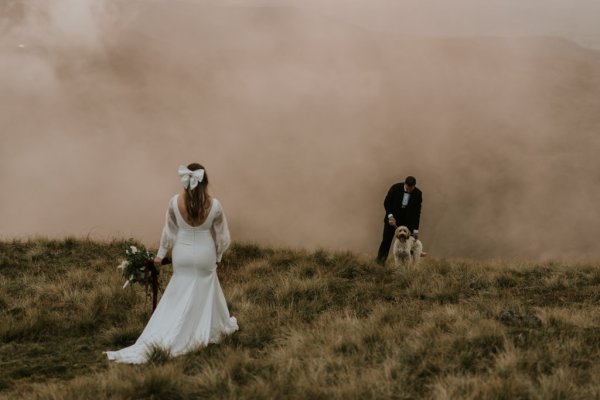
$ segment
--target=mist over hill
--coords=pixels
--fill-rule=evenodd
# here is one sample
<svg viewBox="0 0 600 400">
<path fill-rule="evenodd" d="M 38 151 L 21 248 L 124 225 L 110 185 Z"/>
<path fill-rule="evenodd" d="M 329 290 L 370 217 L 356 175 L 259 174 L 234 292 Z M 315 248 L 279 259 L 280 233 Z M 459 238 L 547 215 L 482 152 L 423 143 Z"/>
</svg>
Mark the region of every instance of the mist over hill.
<svg viewBox="0 0 600 400">
<path fill-rule="evenodd" d="M 384 197 L 390 184 L 414 174 L 424 195 L 421 232 L 427 250 L 438 256 L 560 258 L 598 258 L 600 251 L 594 243 L 600 232 L 599 193 L 600 53 L 559 38 L 428 38 L 403 36 L 369 30 L 321 14 L 290 7 L 213 6 L 200 3 L 152 1 L 68 2 L 12 1 L 3 6 L 0 41 L 0 122 L 3 126 L 0 153 L 0 236 L 81 234 L 96 237 L 134 236 L 151 243 L 158 240 L 168 198 L 179 190 L 176 167 L 195 160 L 205 164 L 215 194 L 224 205 L 235 239 L 295 247 L 348 249 L 375 254 L 380 239 Z"/>
</svg>

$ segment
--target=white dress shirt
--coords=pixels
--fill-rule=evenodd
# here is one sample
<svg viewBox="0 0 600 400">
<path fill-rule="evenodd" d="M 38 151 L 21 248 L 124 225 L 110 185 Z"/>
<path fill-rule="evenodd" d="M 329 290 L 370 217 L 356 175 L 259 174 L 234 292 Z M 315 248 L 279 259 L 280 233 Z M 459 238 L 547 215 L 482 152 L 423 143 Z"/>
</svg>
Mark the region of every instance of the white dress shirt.
<svg viewBox="0 0 600 400">
<path fill-rule="evenodd" d="M 405 191 L 403 195 L 402 206 L 402 208 L 405 208 L 407 205 L 409 201 L 410 197 L 410 193 Z"/>
<path fill-rule="evenodd" d="M 406 187 L 405 185 L 405 190 L 403 195 L 402 204 L 402 208 L 405 208 L 408 204 L 411 195 L 412 194 L 406 191 Z M 418 229 L 414 229 L 413 233 L 418 234 Z"/>
</svg>

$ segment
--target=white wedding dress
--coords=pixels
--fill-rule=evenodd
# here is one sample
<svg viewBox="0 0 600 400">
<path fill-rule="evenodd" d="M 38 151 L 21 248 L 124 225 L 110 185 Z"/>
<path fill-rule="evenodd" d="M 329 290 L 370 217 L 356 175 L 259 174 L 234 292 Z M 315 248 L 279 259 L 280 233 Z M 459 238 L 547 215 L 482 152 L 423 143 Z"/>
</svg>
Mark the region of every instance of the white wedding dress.
<svg viewBox="0 0 600 400">
<path fill-rule="evenodd" d="M 230 243 L 230 238 L 226 219 L 218 199 L 213 199 L 210 211 L 204 223 L 194 228 L 186 223 L 177 206 L 178 194 L 171 198 L 167 212 L 165 226 L 162 233 L 158 256 L 163 258 L 172 247 L 173 275 L 164 292 L 155 310 L 141 335 L 133 345 L 118 351 L 106 351 L 109 360 L 126 363 L 144 363 L 152 346 L 158 346 L 169 351 L 173 357 L 182 354 L 208 344 L 218 342 L 224 334 L 230 334 L 239 329 L 235 318 L 231 317 L 216 272 L 217 264 Z"/>
</svg>

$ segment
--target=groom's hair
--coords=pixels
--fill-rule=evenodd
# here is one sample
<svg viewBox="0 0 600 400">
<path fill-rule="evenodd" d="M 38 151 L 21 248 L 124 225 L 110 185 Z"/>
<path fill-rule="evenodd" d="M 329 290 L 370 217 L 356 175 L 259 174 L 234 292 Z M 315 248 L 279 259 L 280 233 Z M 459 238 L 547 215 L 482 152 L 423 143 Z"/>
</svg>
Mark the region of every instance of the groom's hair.
<svg viewBox="0 0 600 400">
<path fill-rule="evenodd" d="M 408 176 L 407 178 L 406 176 L 405 182 L 404 182 L 407 186 L 412 187 L 416 185 L 416 178 L 412 176 Z"/>
</svg>

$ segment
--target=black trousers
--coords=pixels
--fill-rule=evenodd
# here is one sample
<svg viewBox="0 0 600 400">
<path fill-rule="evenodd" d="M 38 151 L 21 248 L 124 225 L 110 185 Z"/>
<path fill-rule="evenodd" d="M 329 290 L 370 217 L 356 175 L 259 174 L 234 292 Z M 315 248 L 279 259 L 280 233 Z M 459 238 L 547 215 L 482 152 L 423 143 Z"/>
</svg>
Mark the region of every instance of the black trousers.
<svg viewBox="0 0 600 400">
<path fill-rule="evenodd" d="M 378 252 L 377 261 L 382 264 L 386 262 L 389 252 L 394 236 L 396 228 L 390 225 L 386 222 L 384 225 L 383 236 Z"/>
</svg>

